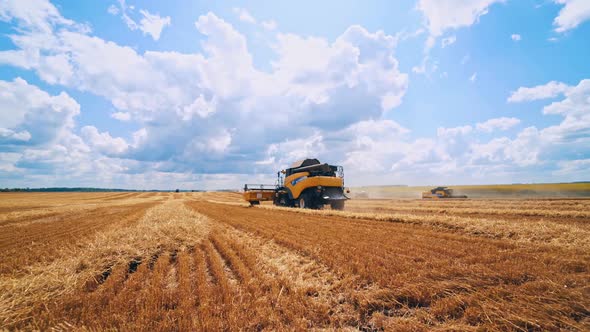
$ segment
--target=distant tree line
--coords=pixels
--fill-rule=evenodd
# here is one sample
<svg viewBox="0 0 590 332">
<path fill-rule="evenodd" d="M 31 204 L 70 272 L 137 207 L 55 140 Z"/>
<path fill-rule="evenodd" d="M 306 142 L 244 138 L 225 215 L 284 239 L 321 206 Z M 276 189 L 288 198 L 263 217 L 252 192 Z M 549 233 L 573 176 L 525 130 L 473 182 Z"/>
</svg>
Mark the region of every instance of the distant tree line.
<svg viewBox="0 0 590 332">
<path fill-rule="evenodd" d="M 181 192 L 199 192 L 204 190 L 178 190 L 180 189 L 172 190 L 145 190 L 123 189 L 117 189 L 85 187 L 77 187 L 73 188 L 67 187 L 51 187 L 47 188 L 0 188 L 0 192 L 168 192 L 172 191 Z"/>
<path fill-rule="evenodd" d="M 50 187 L 48 188 L 8 188 L 0 189 L 0 191 L 5 192 L 119 192 L 136 191 L 138 190 L 120 189 L 93 188 L 91 187 L 87 188 L 83 187 L 76 188 L 60 187 Z"/>
</svg>

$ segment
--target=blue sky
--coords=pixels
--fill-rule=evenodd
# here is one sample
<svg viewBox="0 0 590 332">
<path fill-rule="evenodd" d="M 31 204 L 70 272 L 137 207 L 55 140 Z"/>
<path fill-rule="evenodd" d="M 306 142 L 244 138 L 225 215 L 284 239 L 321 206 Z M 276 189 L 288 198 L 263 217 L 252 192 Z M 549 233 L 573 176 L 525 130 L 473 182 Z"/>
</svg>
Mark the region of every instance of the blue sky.
<svg viewBox="0 0 590 332">
<path fill-rule="evenodd" d="M 0 187 L 85 186 L 149 189 L 237 188 L 244 182 L 273 182 L 275 171 L 300 158 L 313 157 L 345 167 L 347 185 L 401 184 L 411 185 L 583 181 L 590 177 L 590 2 L 583 0 L 457 0 L 281 2 L 243 1 L 85 1 L 9 0 L 0 2 Z"/>
</svg>

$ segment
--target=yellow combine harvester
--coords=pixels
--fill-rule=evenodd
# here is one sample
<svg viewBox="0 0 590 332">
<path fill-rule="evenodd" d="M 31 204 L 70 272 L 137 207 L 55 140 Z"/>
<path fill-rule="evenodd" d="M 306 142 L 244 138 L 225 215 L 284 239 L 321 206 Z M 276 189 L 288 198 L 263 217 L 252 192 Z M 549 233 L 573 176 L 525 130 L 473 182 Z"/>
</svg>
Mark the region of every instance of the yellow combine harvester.
<svg viewBox="0 0 590 332">
<path fill-rule="evenodd" d="M 429 191 L 426 191 L 422 193 L 422 198 L 425 199 L 444 199 L 463 198 L 467 198 L 467 196 L 465 195 L 454 195 L 454 190 L 446 187 L 436 187 Z"/>
<path fill-rule="evenodd" d="M 332 209 L 340 210 L 344 210 L 344 202 L 349 198 L 344 195 L 344 189 L 343 170 L 341 166 L 337 166 L 320 163 L 318 159 L 304 159 L 293 164 L 288 168 L 277 173 L 277 184 L 273 186 L 271 185 L 258 185 L 246 184 L 244 187 L 244 199 L 252 205 L 258 205 L 262 201 L 273 201 L 274 205 L 280 206 L 316 209 L 321 208 L 328 203 Z"/>
</svg>

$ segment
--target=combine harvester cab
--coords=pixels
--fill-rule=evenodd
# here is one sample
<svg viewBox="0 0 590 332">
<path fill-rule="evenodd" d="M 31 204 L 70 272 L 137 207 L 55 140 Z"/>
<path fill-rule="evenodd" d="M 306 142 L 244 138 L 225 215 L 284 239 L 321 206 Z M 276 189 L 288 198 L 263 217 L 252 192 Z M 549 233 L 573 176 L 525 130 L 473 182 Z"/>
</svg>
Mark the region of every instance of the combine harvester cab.
<svg viewBox="0 0 590 332">
<path fill-rule="evenodd" d="M 455 195 L 453 189 L 451 189 L 447 187 L 436 187 L 429 191 L 423 192 L 422 195 L 422 199 L 462 199 L 469 198 L 465 195 Z"/>
<path fill-rule="evenodd" d="M 245 185 L 244 190 L 244 199 L 250 202 L 251 205 L 257 205 L 262 201 L 273 201 L 274 205 L 281 206 L 306 208 L 311 209 L 321 209 L 325 205 L 330 205 L 332 209 L 339 210 L 344 210 L 344 203 L 348 198 L 345 193 L 342 167 L 321 163 L 316 159 L 304 159 L 293 164 L 288 168 L 277 173 L 277 183 L 272 190 L 269 185 Z"/>
</svg>

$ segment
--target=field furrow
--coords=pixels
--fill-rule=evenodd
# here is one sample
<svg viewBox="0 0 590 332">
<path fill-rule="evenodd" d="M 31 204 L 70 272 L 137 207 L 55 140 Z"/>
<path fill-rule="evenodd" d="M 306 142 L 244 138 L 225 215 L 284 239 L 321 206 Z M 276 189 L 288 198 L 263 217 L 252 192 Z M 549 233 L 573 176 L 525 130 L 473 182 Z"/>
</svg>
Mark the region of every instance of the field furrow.
<svg viewBox="0 0 590 332">
<path fill-rule="evenodd" d="M 590 205 L 566 205 L 561 202 L 557 204 L 541 204 L 527 205 L 524 202 L 522 205 L 496 204 L 485 201 L 472 201 L 467 205 L 461 205 L 445 201 L 432 203 L 433 202 L 411 201 L 394 201 L 352 200 L 347 206 L 346 210 L 352 212 L 387 213 L 405 213 L 439 215 L 472 216 L 483 218 L 509 217 L 521 221 L 527 221 L 536 222 L 541 217 L 559 222 L 567 222 L 590 223 Z"/>
<path fill-rule="evenodd" d="M 54 221 L 39 223 L 32 223 L 24 225 L 16 224 L 1 226 L 2 233 L 0 237 L 0 248 L 5 256 L 0 263 L 0 274 L 14 273 L 16 271 L 27 271 L 30 264 L 36 262 L 49 262 L 55 258 L 58 253 L 68 248 L 73 248 L 83 241 L 92 237 L 96 232 L 114 227 L 119 228 L 127 227 L 138 221 L 148 208 L 154 205 L 153 203 L 142 203 L 126 206 L 99 208 L 74 214 L 68 213 L 58 214 L 52 217 Z"/>
<path fill-rule="evenodd" d="M 490 218 L 481 218 L 450 215 L 437 215 L 406 213 L 375 213 L 321 210 L 309 210 L 282 208 L 269 205 L 263 205 L 258 208 L 273 210 L 285 211 L 310 216 L 328 216 L 341 217 L 350 220 L 360 220 L 361 224 L 368 226 L 365 220 L 385 221 L 395 223 L 399 223 L 421 225 L 432 228 L 437 228 L 444 232 L 458 232 L 468 235 L 496 239 L 508 240 L 509 242 L 530 243 L 537 245 L 548 245 L 561 248 L 566 247 L 574 249 L 586 248 L 590 250 L 590 223 L 583 223 L 569 222 L 562 223 L 552 220 L 538 219 L 534 222 L 528 222 L 519 219 L 498 217 Z"/>
<path fill-rule="evenodd" d="M 161 267 L 164 261 L 169 267 L 174 260 L 162 258 L 176 251 L 179 252 L 195 245 L 208 236 L 208 224 L 203 218 L 187 209 L 179 202 L 170 201 L 150 208 L 143 206 L 142 213 L 135 222 L 126 225 L 126 218 L 120 219 L 121 213 L 114 215 L 104 214 L 110 220 L 103 220 L 98 216 L 94 217 L 96 223 L 113 222 L 113 226 L 120 223 L 126 227 L 109 227 L 86 237 L 77 238 L 78 242 L 75 246 L 56 246 L 51 262 L 37 262 L 32 259 L 27 274 L 12 274 L 0 275 L 0 326 L 33 326 L 42 330 L 63 323 L 86 326 L 93 323 L 97 326 L 109 320 L 94 320 L 82 314 L 82 310 L 97 313 L 85 303 L 108 306 L 118 301 L 119 295 L 124 294 L 129 282 L 136 278 L 135 270 L 154 275 L 156 266 Z M 164 277 L 173 280 L 177 274 L 171 266 Z M 112 312 L 114 319 L 124 314 L 116 304 Z M 85 296 L 78 295 L 88 293 L 92 300 L 80 302 Z M 162 285 L 153 286 L 154 291 L 163 290 Z M 145 265 L 134 263 L 148 259 Z M 129 301 L 135 302 L 135 297 L 128 296 Z M 136 303 L 138 308 L 148 304 Z M 60 225 L 56 223 L 55 228 L 61 229 Z M 45 248 L 34 252 L 44 252 Z M 71 294 L 73 300 L 67 300 Z M 1 263 L 7 264 L 4 258 Z M 174 295 L 168 298 L 178 298 Z"/>
</svg>

